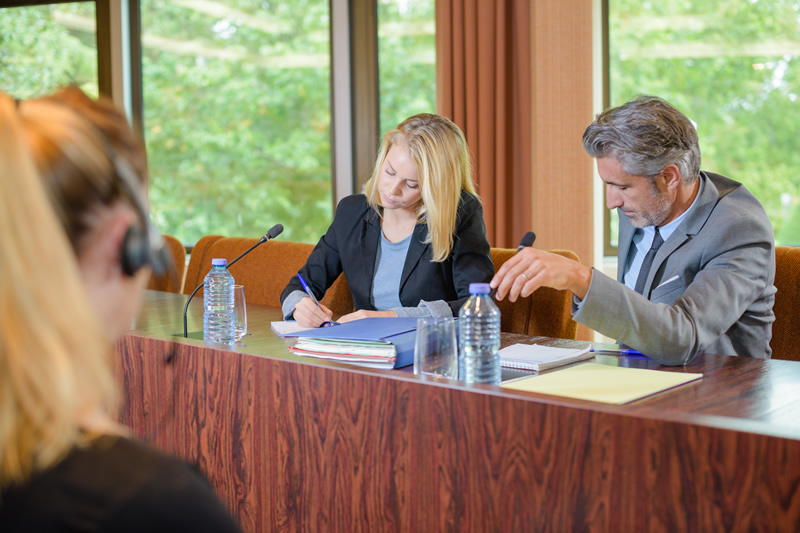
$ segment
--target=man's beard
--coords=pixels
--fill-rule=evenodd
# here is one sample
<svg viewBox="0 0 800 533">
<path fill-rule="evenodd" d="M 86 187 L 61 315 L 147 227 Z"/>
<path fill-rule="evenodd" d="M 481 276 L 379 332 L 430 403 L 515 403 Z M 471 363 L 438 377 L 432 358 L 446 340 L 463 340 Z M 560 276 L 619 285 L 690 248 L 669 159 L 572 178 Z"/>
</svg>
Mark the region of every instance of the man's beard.
<svg viewBox="0 0 800 533">
<path fill-rule="evenodd" d="M 651 186 L 651 196 L 646 206 L 643 207 L 644 211 L 634 211 L 633 215 L 628 215 L 632 225 L 638 228 L 643 228 L 649 226 L 657 226 L 666 219 L 672 207 L 672 204 L 665 194 L 660 192 L 654 183 Z"/>
</svg>

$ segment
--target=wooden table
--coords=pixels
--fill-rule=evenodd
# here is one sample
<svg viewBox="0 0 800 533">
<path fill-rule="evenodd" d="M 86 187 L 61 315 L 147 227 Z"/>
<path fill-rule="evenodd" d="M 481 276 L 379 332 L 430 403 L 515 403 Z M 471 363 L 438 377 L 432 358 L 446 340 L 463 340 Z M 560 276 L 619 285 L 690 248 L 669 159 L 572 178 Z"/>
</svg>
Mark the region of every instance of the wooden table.
<svg viewBox="0 0 800 533">
<path fill-rule="evenodd" d="M 142 316 L 116 347 L 118 374 L 124 387 L 120 419 L 158 447 L 198 463 L 246 531 L 762 531 L 800 531 L 800 362 L 705 355 L 686 367 L 668 368 L 641 357 L 597 357 L 604 364 L 658 369 L 673 372 L 703 372 L 704 380 L 633 403 L 619 406 L 507 390 L 494 386 L 471 386 L 416 376 L 409 372 L 377 370 L 293 356 L 268 323 L 280 319 L 279 309 L 248 307 L 250 332 L 243 346 L 208 346 L 199 340 L 178 338 L 185 296 L 148 291 Z M 188 330 L 196 333 L 202 326 L 202 301 L 191 302 Z M 503 342 L 543 342 L 547 339 L 504 335 Z M 550 341 L 566 345 L 577 341 Z"/>
</svg>

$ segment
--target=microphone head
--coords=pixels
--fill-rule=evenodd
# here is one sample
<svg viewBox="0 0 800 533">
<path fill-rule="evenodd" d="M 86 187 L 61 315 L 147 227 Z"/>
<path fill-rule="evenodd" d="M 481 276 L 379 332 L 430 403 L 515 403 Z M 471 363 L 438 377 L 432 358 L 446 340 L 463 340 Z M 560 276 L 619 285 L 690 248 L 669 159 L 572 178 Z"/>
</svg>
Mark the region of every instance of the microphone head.
<svg viewBox="0 0 800 533">
<path fill-rule="evenodd" d="M 518 249 L 525 247 L 529 247 L 533 245 L 535 241 L 536 236 L 534 232 L 528 231 L 522 238 L 519 245 Z"/>
<path fill-rule="evenodd" d="M 281 224 L 276 224 L 267 232 L 267 236 L 268 240 L 276 237 L 283 232 L 284 228 L 285 227 Z"/>
</svg>

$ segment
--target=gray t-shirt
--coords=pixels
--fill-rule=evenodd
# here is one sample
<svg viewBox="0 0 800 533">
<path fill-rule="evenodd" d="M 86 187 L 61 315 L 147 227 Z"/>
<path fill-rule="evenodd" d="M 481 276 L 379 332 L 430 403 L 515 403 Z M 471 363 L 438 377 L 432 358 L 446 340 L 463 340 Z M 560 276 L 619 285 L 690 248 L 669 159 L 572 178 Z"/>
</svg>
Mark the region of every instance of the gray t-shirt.
<svg viewBox="0 0 800 533">
<path fill-rule="evenodd" d="M 399 295 L 399 289 L 403 268 L 411 239 L 411 234 L 401 241 L 394 243 L 389 241 L 381 231 L 381 241 L 377 251 L 371 301 L 372 305 L 379 311 L 390 310 L 402 306 Z"/>
<path fill-rule="evenodd" d="M 377 250 L 371 302 L 375 309 L 382 311 L 387 310 L 393 311 L 398 317 L 422 317 L 426 316 L 445 317 L 453 316 L 451 308 L 444 300 L 428 301 L 421 300 L 417 307 L 403 307 L 399 297 L 399 291 L 403 268 L 413 233 L 402 241 L 395 243 L 388 241 L 381 231 L 381 243 Z M 308 296 L 302 291 L 294 291 L 282 302 L 282 311 L 286 319 L 291 318 L 298 301 Z"/>
</svg>

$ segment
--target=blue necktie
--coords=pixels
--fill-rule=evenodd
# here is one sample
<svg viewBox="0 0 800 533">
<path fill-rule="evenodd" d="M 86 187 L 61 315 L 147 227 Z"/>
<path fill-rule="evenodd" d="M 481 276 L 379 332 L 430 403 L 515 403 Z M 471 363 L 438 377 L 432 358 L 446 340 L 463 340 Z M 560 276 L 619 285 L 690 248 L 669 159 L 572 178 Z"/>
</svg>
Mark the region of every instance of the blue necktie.
<svg viewBox="0 0 800 533">
<path fill-rule="evenodd" d="M 635 291 L 641 294 L 643 294 L 644 287 L 651 267 L 657 252 L 660 247 L 664 242 L 659 232 L 658 226 L 655 229 L 655 235 L 652 244 L 643 261 L 641 267 L 635 286 Z"/>
</svg>

